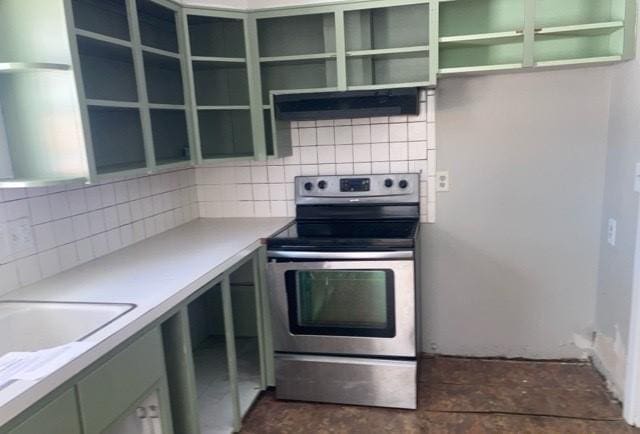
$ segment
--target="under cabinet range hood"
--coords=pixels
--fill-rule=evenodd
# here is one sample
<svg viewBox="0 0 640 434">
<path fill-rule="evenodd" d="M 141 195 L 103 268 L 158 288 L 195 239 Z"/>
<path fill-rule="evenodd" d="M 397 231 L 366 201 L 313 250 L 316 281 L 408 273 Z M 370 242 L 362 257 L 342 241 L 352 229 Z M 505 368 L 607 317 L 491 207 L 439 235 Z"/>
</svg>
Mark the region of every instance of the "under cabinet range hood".
<svg viewBox="0 0 640 434">
<path fill-rule="evenodd" d="M 402 88 L 398 89 L 334 92 L 291 94 L 274 94 L 275 117 L 280 120 L 289 121 L 319 120 L 386 116 L 413 115 L 419 114 L 419 88 Z"/>
</svg>

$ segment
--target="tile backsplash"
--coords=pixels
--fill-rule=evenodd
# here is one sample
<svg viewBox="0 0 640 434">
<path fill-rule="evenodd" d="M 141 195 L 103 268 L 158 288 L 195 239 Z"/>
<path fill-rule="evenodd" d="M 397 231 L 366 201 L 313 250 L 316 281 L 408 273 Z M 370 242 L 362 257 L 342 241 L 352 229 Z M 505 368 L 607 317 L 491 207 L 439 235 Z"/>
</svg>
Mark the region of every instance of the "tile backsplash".
<svg viewBox="0 0 640 434">
<path fill-rule="evenodd" d="M 8 255 L 7 248 L 9 241 L 0 239 L 0 295 L 35 282 L 180 225 L 198 217 L 194 169 L 185 169 L 149 176 L 121 178 L 90 186 L 78 184 L 52 188 L 0 189 L 0 224 L 7 226 L 23 222 L 23 226 L 31 235 L 34 242 L 26 245 L 19 251 Z"/>
<path fill-rule="evenodd" d="M 420 114 L 416 116 L 407 116 L 319 121 L 292 122 L 291 127 L 293 150 L 292 156 L 260 162 L 246 160 L 223 162 L 196 169 L 197 199 L 201 217 L 242 217 L 295 216 L 293 178 L 299 175 L 357 175 L 414 172 L 421 172 L 421 221 L 426 222 L 435 222 L 435 179 L 436 171 L 435 96 L 434 91 L 421 91 Z"/>
</svg>

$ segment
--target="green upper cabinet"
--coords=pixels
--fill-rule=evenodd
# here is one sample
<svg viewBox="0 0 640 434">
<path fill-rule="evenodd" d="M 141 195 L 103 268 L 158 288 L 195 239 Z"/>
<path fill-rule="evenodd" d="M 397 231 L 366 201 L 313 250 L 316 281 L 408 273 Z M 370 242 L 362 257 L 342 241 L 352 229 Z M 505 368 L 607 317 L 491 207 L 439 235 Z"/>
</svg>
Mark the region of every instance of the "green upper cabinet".
<svg viewBox="0 0 640 434">
<path fill-rule="evenodd" d="M 635 50 L 635 0 L 454 0 L 440 4 L 440 49 L 439 72 L 445 74 L 512 69 L 526 67 L 543 67 L 618 61 L 631 58 Z"/>
<path fill-rule="evenodd" d="M 192 110 L 195 114 L 194 121 L 198 161 L 235 158 L 253 158 L 260 154 L 264 155 L 264 139 L 261 133 L 263 128 L 261 112 L 251 108 L 260 106 L 259 95 L 251 92 L 250 82 L 254 80 L 252 58 L 249 47 L 247 23 L 247 14 L 228 12 L 187 9 L 183 17 L 188 36 L 187 51 L 192 98 Z"/>
<path fill-rule="evenodd" d="M 353 9 L 344 11 L 344 31 L 346 50 L 347 87 L 351 90 L 394 87 L 425 86 L 435 83 L 435 72 L 430 67 L 431 34 L 430 17 L 430 5 L 425 2 L 394 6 L 382 6 Z"/>
<path fill-rule="evenodd" d="M 69 9 L 68 20 L 81 111 L 93 178 L 116 173 L 134 174 L 152 172 L 159 168 L 190 165 L 191 157 L 190 132 L 187 108 L 183 53 L 183 34 L 178 18 L 178 7 L 171 3 L 158 0 L 66 0 Z"/>
<path fill-rule="evenodd" d="M 629 37 L 630 28 L 633 35 L 635 3 L 627 0 L 564 0 L 560 2 L 552 0 L 535 0 L 535 26 L 534 61 L 536 66 L 553 66 L 557 65 L 617 61 L 627 58 L 632 54 L 634 37 Z"/>
</svg>

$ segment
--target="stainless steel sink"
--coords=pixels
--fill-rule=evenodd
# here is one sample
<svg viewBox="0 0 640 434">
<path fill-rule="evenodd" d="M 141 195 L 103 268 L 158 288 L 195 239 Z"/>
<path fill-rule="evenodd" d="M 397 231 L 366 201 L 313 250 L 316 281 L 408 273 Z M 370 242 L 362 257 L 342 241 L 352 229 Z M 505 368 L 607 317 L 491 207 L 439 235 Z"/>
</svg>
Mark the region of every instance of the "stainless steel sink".
<svg viewBox="0 0 640 434">
<path fill-rule="evenodd" d="M 44 302 L 0 301 L 0 357 L 8 352 L 21 351 L 34 351 L 57 346 L 84 339 L 90 336 L 136 307 L 132 304 L 97 303 L 55 302 Z"/>
</svg>

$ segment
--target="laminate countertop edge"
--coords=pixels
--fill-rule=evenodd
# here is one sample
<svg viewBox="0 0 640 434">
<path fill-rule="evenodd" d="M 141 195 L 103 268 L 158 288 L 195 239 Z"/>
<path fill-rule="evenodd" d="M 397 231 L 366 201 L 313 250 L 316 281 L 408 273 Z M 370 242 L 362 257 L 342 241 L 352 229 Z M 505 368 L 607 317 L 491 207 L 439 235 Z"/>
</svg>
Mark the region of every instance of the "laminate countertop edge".
<svg viewBox="0 0 640 434">
<path fill-rule="evenodd" d="M 260 246 L 261 240 L 274 234 L 290 223 L 293 218 L 220 218 L 216 219 L 198 219 L 28 286 L 2 295 L 0 301 L 35 301 L 113 303 L 130 303 L 137 307 L 84 340 L 95 344 L 90 349 L 47 377 L 37 382 L 18 381 L 0 390 L 0 428 L 103 357 L 178 306 L 233 265 L 246 258 Z"/>
</svg>

